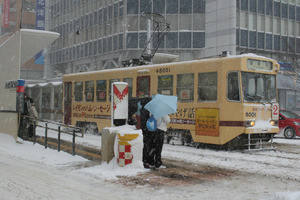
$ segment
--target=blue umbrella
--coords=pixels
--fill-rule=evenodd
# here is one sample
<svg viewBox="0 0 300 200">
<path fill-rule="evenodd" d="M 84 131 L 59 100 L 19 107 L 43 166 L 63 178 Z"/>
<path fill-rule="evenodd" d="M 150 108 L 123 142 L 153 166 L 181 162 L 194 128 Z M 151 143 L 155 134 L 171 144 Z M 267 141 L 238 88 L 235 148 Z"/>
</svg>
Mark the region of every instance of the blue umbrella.
<svg viewBox="0 0 300 200">
<path fill-rule="evenodd" d="M 173 96 L 163 95 L 158 94 L 154 96 L 152 100 L 145 105 L 145 109 L 146 109 L 152 113 L 155 119 L 158 119 L 164 116 L 169 114 L 176 113 L 177 111 L 177 101 L 178 97 L 177 96 Z"/>
</svg>

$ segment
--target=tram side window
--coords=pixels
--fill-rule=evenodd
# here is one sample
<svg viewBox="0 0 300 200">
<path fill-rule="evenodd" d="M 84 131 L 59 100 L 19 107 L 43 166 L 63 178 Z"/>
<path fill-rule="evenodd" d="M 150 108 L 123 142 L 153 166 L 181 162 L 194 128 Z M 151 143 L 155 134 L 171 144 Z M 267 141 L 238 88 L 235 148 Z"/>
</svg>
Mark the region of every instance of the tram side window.
<svg viewBox="0 0 300 200">
<path fill-rule="evenodd" d="M 179 100 L 182 101 L 193 101 L 194 99 L 194 74 L 178 74 L 177 77 L 177 95 Z"/>
<path fill-rule="evenodd" d="M 238 72 L 230 72 L 229 74 L 228 72 L 227 83 L 228 81 L 227 88 L 227 96 L 228 100 L 235 101 L 240 101 L 240 96 L 239 85 Z"/>
<path fill-rule="evenodd" d="M 162 76 L 158 76 L 158 85 L 157 92 L 158 94 L 169 95 L 173 95 L 173 75 L 166 75 Z"/>
<path fill-rule="evenodd" d="M 218 76 L 217 72 L 211 72 L 207 73 L 199 73 L 198 76 L 198 100 L 201 101 L 216 101 L 217 99 L 217 76 Z"/>
<path fill-rule="evenodd" d="M 128 98 L 130 99 L 132 97 L 133 85 L 133 78 L 124 78 L 123 81 L 127 83 L 128 83 Z"/>
<path fill-rule="evenodd" d="M 83 82 L 75 82 L 74 87 L 74 91 L 75 101 L 78 101 L 79 102 L 83 100 Z"/>
<path fill-rule="evenodd" d="M 85 81 L 85 101 L 88 102 L 93 102 L 94 100 L 94 81 Z"/>
<path fill-rule="evenodd" d="M 105 80 L 98 80 L 97 83 L 97 102 L 104 102 L 106 101 L 107 89 L 107 81 Z"/>
<path fill-rule="evenodd" d="M 120 79 L 112 79 L 110 80 L 109 81 L 109 101 L 111 101 L 111 91 L 112 83 L 116 82 L 120 82 Z"/>
</svg>

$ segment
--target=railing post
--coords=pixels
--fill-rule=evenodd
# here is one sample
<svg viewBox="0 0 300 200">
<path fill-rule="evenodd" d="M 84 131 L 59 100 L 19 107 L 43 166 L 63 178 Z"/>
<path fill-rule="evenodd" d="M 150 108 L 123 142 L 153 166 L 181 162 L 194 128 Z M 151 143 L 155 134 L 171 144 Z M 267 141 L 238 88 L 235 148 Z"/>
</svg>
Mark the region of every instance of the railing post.
<svg viewBox="0 0 300 200">
<path fill-rule="evenodd" d="M 48 124 L 46 121 L 45 126 L 45 140 L 44 143 L 46 149 L 47 147 L 47 136 L 48 128 Z"/>
<path fill-rule="evenodd" d="M 60 147 L 61 139 L 60 141 L 61 135 L 61 130 L 60 132 L 61 127 L 59 125 L 58 128 L 58 152 L 60 151 Z"/>
<path fill-rule="evenodd" d="M 34 119 L 34 120 L 33 124 L 34 122 L 33 127 L 33 144 L 37 143 L 36 142 L 36 119 Z"/>
<path fill-rule="evenodd" d="M 75 155 L 75 128 L 73 131 L 73 140 L 72 144 L 73 156 Z"/>
</svg>

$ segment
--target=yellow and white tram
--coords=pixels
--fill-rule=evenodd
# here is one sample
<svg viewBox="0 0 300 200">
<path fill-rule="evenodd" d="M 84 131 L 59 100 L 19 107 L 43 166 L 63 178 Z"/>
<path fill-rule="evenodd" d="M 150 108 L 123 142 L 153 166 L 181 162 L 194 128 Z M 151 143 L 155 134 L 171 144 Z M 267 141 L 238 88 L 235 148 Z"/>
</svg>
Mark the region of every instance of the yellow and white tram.
<svg viewBox="0 0 300 200">
<path fill-rule="evenodd" d="M 149 97 L 156 94 L 174 95 L 178 96 L 178 108 L 177 113 L 172 115 L 168 133 L 168 141 L 175 136 L 180 138 L 182 142 L 191 142 L 224 146 L 231 148 L 241 147 L 245 144 L 251 145 L 250 139 L 258 139 L 262 142 L 271 139 L 278 131 L 278 117 L 279 107 L 277 102 L 276 83 L 276 76 L 280 66 L 275 60 L 251 54 L 212 58 L 198 60 L 131 67 L 80 73 L 65 75 L 63 79 L 64 101 L 64 123 L 75 125 L 95 124 L 99 131 L 111 124 L 111 112 L 110 93 L 111 83 L 117 81 L 127 82 L 129 86 L 129 98 L 136 97 Z"/>
</svg>

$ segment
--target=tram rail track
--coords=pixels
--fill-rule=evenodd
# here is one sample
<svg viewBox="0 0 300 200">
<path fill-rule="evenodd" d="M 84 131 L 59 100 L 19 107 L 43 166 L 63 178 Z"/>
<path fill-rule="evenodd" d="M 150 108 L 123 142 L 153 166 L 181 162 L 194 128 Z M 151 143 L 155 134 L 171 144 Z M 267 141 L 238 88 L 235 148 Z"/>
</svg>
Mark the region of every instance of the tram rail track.
<svg viewBox="0 0 300 200">
<path fill-rule="evenodd" d="M 253 173 L 260 173 L 260 169 L 269 168 L 270 170 L 269 175 L 278 176 L 282 178 L 286 178 L 300 181 L 300 175 L 298 171 L 300 164 L 300 158 L 294 152 L 290 152 L 282 151 L 278 148 L 274 151 L 268 151 L 238 152 L 218 151 L 203 149 L 198 149 L 193 152 L 185 148 L 176 148 L 176 149 L 171 146 L 166 145 L 164 148 L 163 155 L 164 158 L 169 158 L 174 159 L 174 153 L 178 155 L 177 160 L 181 159 L 189 162 L 195 165 L 208 165 L 235 170 L 242 171 L 240 172 L 247 171 Z M 289 148 L 295 148 L 299 147 L 299 145 L 293 145 Z M 287 175 L 280 175 L 281 172 Z"/>
</svg>

